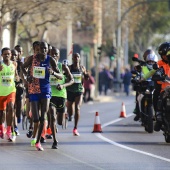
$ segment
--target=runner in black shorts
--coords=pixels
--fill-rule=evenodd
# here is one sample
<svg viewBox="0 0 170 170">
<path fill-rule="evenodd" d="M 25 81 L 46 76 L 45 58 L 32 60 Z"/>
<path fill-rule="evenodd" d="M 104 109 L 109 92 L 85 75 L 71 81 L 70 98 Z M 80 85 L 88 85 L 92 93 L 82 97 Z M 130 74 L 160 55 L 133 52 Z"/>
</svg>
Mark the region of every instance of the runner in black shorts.
<svg viewBox="0 0 170 170">
<path fill-rule="evenodd" d="M 62 80 L 59 80 L 52 76 L 50 76 L 50 81 L 52 92 L 52 97 L 50 101 L 50 107 L 51 123 L 51 127 L 53 138 L 53 142 L 52 149 L 57 149 L 58 147 L 58 142 L 56 138 L 56 114 L 57 116 L 57 123 L 62 126 L 63 118 L 65 115 L 65 105 L 67 96 L 66 89 L 66 88 L 74 83 L 73 77 L 67 65 L 61 64 L 63 63 L 58 62 L 60 56 L 58 55 L 60 54 L 59 50 L 54 47 L 53 47 L 51 51 L 51 57 L 53 57 L 56 61 L 58 63 L 58 67 L 63 76 Z M 66 81 L 67 78 L 67 83 Z"/>
<path fill-rule="evenodd" d="M 71 65 L 69 65 L 70 72 L 72 73 L 74 80 L 74 84 L 70 85 L 72 86 L 67 87 L 67 111 L 70 118 L 73 114 L 73 106 L 75 103 L 75 107 L 74 124 L 73 135 L 75 136 L 79 136 L 79 134 L 77 130 L 77 127 L 80 116 L 80 107 L 82 103 L 82 101 L 84 89 L 82 82 L 83 82 L 83 77 L 88 78 L 88 75 L 84 66 L 80 65 L 80 56 L 78 53 L 74 53 L 72 59 L 73 64 Z"/>
</svg>

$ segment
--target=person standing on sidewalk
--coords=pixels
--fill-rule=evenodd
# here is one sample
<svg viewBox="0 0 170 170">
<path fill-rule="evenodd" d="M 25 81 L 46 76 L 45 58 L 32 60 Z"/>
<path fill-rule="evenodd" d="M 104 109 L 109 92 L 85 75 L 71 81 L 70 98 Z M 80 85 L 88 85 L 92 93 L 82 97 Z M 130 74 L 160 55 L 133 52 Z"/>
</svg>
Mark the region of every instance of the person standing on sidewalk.
<svg viewBox="0 0 170 170">
<path fill-rule="evenodd" d="M 128 97 L 129 95 L 129 87 L 131 83 L 131 79 L 132 75 L 128 68 L 126 68 L 125 71 L 125 73 L 123 77 L 124 91 L 125 92 Z"/>
<path fill-rule="evenodd" d="M 85 78 L 83 79 L 84 93 L 84 102 L 94 101 L 93 100 L 91 96 L 92 90 L 92 85 L 95 84 L 95 81 L 93 76 L 92 76 L 90 71 L 87 71 L 88 77 L 89 78 Z"/>
<path fill-rule="evenodd" d="M 79 53 L 75 53 L 74 55 L 73 53 L 72 62 L 73 62 L 72 65 L 69 65 L 70 72 L 72 73 L 74 80 L 74 84 L 71 84 L 73 85 L 67 87 L 67 110 L 69 117 L 69 121 L 70 121 L 73 114 L 73 106 L 75 103 L 75 109 L 74 122 L 73 135 L 75 136 L 79 136 L 78 130 L 77 129 L 78 123 L 80 116 L 80 107 L 82 103 L 83 94 L 84 90 L 83 83 L 83 79 L 84 77 L 88 78 L 88 73 L 87 75 L 86 69 L 84 66 L 80 65 L 80 55 Z"/>
</svg>

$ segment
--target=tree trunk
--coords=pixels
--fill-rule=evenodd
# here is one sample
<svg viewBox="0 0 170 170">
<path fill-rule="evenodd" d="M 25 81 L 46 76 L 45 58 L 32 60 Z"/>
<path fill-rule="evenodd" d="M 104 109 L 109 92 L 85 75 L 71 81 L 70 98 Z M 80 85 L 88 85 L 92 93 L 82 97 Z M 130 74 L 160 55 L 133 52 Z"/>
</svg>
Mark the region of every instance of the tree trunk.
<svg viewBox="0 0 170 170">
<path fill-rule="evenodd" d="M 15 45 L 17 45 L 17 39 L 18 41 L 17 32 L 17 21 L 16 21 L 10 24 L 10 48 L 14 48 Z"/>
</svg>

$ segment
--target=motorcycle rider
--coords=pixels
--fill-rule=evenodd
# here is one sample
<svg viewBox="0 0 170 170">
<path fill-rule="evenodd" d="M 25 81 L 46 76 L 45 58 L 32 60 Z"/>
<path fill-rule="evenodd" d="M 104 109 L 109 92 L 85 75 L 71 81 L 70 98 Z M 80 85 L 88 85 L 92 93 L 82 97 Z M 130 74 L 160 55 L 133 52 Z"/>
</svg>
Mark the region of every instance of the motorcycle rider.
<svg viewBox="0 0 170 170">
<path fill-rule="evenodd" d="M 166 82 L 162 82 L 160 77 L 156 75 L 154 75 L 152 79 L 155 81 L 157 81 L 156 83 L 156 85 L 153 97 L 154 109 L 155 110 L 156 122 L 154 127 L 154 131 L 160 131 L 160 130 L 162 126 L 162 103 L 164 91 L 165 87 L 170 84 Z M 163 67 L 164 73 L 169 77 L 170 77 L 168 69 L 169 71 L 170 67 L 170 43 L 168 42 L 163 42 L 159 47 L 158 52 L 160 55 L 162 59 L 157 62 L 158 66 L 154 66 L 157 67 Z M 160 80 L 158 81 L 156 80 Z"/>
<path fill-rule="evenodd" d="M 154 51 L 150 49 L 148 49 L 144 52 L 143 57 L 143 58 L 146 63 L 147 64 L 142 65 L 141 68 L 141 80 L 139 81 L 147 81 L 145 80 L 149 81 L 149 86 L 154 86 L 154 83 L 151 79 L 152 75 L 154 74 L 156 70 L 153 69 L 153 64 L 155 64 L 158 60 L 158 58 Z M 136 109 L 136 115 L 134 119 L 136 121 L 138 121 L 140 117 L 140 114 L 139 107 L 137 99 L 138 94 L 137 92 L 136 99 L 136 106 L 135 111 Z M 139 65 L 138 68 L 139 70 Z"/>
</svg>

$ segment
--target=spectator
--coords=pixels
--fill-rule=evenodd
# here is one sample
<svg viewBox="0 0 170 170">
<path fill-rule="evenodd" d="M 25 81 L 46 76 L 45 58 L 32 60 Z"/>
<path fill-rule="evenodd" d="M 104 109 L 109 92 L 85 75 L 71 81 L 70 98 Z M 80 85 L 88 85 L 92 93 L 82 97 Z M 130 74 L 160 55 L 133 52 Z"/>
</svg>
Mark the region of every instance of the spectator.
<svg viewBox="0 0 170 170">
<path fill-rule="evenodd" d="M 104 94 L 107 95 L 107 90 L 109 89 L 110 85 L 110 81 L 113 81 L 113 77 L 110 72 L 108 68 L 109 67 L 106 67 L 103 69 L 104 70 L 99 73 L 100 86 L 99 90 L 100 88 L 99 93 L 100 91 L 100 95 L 104 87 Z"/>
<path fill-rule="evenodd" d="M 87 71 L 88 77 L 89 78 L 85 78 L 83 79 L 84 91 L 84 102 L 92 101 L 93 99 L 91 97 L 92 84 L 96 83 L 95 82 L 94 77 L 92 76 L 90 71 Z"/>
<path fill-rule="evenodd" d="M 124 91 L 128 97 L 129 94 L 129 88 L 131 81 L 131 73 L 127 67 L 125 70 L 125 73 L 123 77 Z"/>
</svg>

